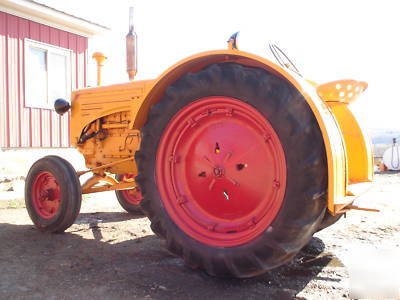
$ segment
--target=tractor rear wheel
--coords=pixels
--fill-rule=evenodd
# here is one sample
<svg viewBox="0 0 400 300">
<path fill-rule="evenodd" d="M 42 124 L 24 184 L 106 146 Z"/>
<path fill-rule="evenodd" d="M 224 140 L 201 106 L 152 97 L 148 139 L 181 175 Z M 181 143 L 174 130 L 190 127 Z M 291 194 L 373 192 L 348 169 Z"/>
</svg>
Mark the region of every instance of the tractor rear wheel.
<svg viewBox="0 0 400 300">
<path fill-rule="evenodd" d="M 141 209 L 140 204 L 142 197 L 140 190 L 137 188 L 133 188 L 135 189 L 120 190 L 116 190 L 115 193 L 118 201 L 122 207 L 123 208 L 128 212 L 134 214 L 142 213 Z M 121 175 L 119 174 L 115 176 L 118 181 L 123 181 L 135 177 L 131 174 L 129 174 Z"/>
<path fill-rule="evenodd" d="M 25 201 L 27 210 L 31 219 L 36 227 L 40 230 L 46 232 L 60 233 L 64 231 L 72 225 L 79 213 L 81 205 L 81 188 L 78 176 L 71 164 L 62 158 L 57 156 L 46 156 L 33 164 L 28 173 L 25 185 Z"/>
<path fill-rule="evenodd" d="M 249 277 L 257 275 L 290 261 L 310 239 L 322 220 L 326 207 L 327 175 L 326 155 L 321 132 L 312 112 L 302 95 L 288 82 L 262 69 L 231 63 L 211 65 L 196 73 L 189 73 L 168 87 L 164 97 L 152 107 L 148 120 L 142 130 L 141 148 L 135 155 L 140 170 L 137 179 L 143 195 L 142 208 L 151 221 L 151 227 L 155 233 L 166 240 L 167 248 L 173 253 L 183 258 L 188 267 L 204 269 L 210 275 L 226 277 Z"/>
</svg>

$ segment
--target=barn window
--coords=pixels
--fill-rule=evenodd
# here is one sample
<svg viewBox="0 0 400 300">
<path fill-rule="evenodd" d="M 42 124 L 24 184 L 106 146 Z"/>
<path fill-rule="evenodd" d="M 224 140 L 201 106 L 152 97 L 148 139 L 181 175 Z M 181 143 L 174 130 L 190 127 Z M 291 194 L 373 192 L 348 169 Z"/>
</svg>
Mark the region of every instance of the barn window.
<svg viewBox="0 0 400 300">
<path fill-rule="evenodd" d="M 52 109 L 54 101 L 59 98 L 69 99 L 71 88 L 71 50 L 25 39 L 25 104 L 30 107 L 47 108 Z"/>
</svg>

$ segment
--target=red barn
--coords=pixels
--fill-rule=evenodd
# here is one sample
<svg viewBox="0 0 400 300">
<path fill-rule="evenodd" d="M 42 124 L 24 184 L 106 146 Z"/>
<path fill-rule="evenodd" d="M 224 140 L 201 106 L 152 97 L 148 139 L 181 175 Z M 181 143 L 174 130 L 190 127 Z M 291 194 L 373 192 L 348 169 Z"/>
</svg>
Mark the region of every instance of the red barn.
<svg viewBox="0 0 400 300">
<path fill-rule="evenodd" d="M 87 78 L 88 38 L 96 34 L 104 32 L 107 28 L 38 3 L 30 0 L 1 0 L 0 5 L 0 148 L 22 148 L 69 147 L 69 115 L 60 116 L 54 112 L 53 101 L 58 98 L 68 99 L 72 89 L 85 87 Z"/>
</svg>

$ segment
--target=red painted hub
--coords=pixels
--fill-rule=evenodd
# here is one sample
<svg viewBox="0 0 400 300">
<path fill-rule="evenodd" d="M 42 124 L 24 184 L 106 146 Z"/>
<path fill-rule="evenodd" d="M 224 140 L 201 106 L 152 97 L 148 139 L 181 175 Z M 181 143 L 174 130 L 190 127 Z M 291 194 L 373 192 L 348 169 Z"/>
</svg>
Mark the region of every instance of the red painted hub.
<svg viewBox="0 0 400 300">
<path fill-rule="evenodd" d="M 58 212 L 60 208 L 61 196 L 60 186 L 55 178 L 52 173 L 46 171 L 42 171 L 37 174 L 32 186 L 32 203 L 34 208 L 39 215 L 43 218 L 48 219 L 54 217 Z"/>
<path fill-rule="evenodd" d="M 157 153 L 156 178 L 163 204 L 174 222 L 189 235 L 200 242 L 213 246 L 225 247 L 236 246 L 253 240 L 269 226 L 277 214 L 283 201 L 286 183 L 286 166 L 284 152 L 279 139 L 269 122 L 253 107 L 239 100 L 227 97 L 207 97 L 191 103 L 178 112 L 169 123 L 162 135 Z"/>
<path fill-rule="evenodd" d="M 136 188 L 135 189 L 121 190 L 125 200 L 129 203 L 135 205 L 139 205 L 142 198 L 141 192 Z M 133 174 L 127 174 L 123 176 L 122 180 L 125 181 L 129 182 L 130 180 L 131 179 L 135 177 Z"/>
</svg>

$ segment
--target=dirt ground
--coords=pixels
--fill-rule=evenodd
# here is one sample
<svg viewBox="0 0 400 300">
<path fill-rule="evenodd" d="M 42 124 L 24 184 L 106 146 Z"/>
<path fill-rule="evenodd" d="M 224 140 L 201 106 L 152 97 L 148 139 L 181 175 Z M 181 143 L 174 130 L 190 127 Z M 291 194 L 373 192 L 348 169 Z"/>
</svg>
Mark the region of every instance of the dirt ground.
<svg viewBox="0 0 400 300">
<path fill-rule="evenodd" d="M 0 209 L 0 299 L 124 299 L 131 298 L 164 299 L 329 299 L 348 298 L 350 288 L 349 267 L 354 259 L 362 257 L 367 249 L 379 251 L 400 249 L 400 173 L 377 174 L 373 190 L 359 199 L 358 205 L 381 209 L 380 214 L 357 211 L 350 212 L 336 224 L 316 234 L 308 245 L 298 254 L 293 262 L 256 278 L 241 280 L 213 278 L 202 272 L 187 269 L 180 259 L 174 257 L 165 250 L 162 241 L 151 232 L 147 218 L 140 216 L 132 216 L 121 209 L 112 193 L 100 194 L 84 200 L 80 216 L 74 225 L 64 234 L 42 234 L 34 228 L 24 208 Z M 364 262 L 367 267 L 372 263 L 368 258 Z M 390 276 L 400 277 L 398 271 Z"/>
</svg>

